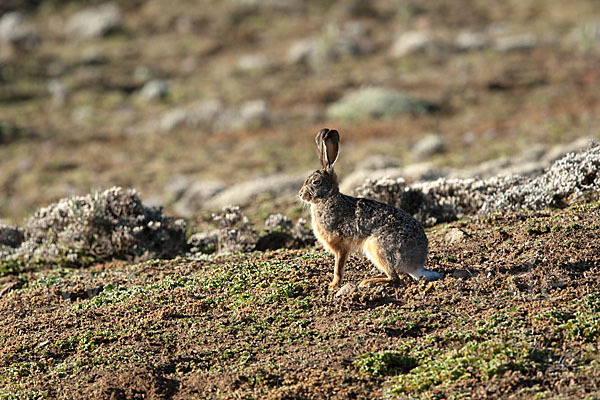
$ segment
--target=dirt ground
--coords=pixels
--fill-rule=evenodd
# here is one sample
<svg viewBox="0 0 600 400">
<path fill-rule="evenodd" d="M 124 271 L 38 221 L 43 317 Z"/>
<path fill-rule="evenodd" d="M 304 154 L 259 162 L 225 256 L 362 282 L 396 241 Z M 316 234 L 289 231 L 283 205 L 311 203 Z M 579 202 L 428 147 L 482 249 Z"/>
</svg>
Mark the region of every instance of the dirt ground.
<svg viewBox="0 0 600 400">
<path fill-rule="evenodd" d="M 428 231 L 431 247 L 427 266 L 446 275 L 442 281 L 426 283 L 403 278 L 399 284 L 356 290 L 338 298 L 326 288 L 332 276 L 332 257 L 316 248 L 237 255 L 200 260 L 174 259 L 136 264 L 116 262 L 79 269 L 51 267 L 34 272 L 3 276 L 0 297 L 1 321 L 0 391 L 4 398 L 103 398 L 110 399 L 267 398 L 271 399 L 374 398 L 597 398 L 600 394 L 600 293 L 599 289 L 600 201 L 585 198 L 566 209 L 498 215 L 440 226 Z M 343 283 L 355 283 L 375 273 L 367 261 L 354 255 Z"/>
</svg>

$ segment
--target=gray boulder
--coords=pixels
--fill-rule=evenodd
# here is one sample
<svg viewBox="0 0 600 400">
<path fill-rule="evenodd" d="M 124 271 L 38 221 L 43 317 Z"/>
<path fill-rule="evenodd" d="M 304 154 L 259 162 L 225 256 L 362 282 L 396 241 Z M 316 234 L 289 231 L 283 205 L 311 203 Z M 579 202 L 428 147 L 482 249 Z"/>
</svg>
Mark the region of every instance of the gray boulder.
<svg viewBox="0 0 600 400">
<path fill-rule="evenodd" d="M 187 187 L 177 202 L 173 206 L 174 210 L 180 215 L 187 217 L 189 217 L 193 215 L 203 208 L 206 203 L 216 195 L 224 190 L 225 186 L 222 182 L 216 181 L 194 181 Z"/>
<path fill-rule="evenodd" d="M 412 98 L 405 94 L 396 90 L 382 87 L 367 87 L 352 91 L 327 108 L 327 116 L 332 119 L 343 121 L 350 121 L 368 118 L 388 118 L 404 114 L 423 114 L 431 112 L 435 110 L 436 106 L 428 102 Z"/>
<path fill-rule="evenodd" d="M 18 50 L 23 51 L 30 51 L 36 48 L 40 42 L 40 38 L 33 26 L 27 23 L 23 14 L 17 11 L 13 11 L 5 14 L 0 17 L 0 43 L 9 45 Z"/>
<path fill-rule="evenodd" d="M 169 90 L 169 86 L 167 82 L 163 80 L 155 79 L 156 80 L 151 80 L 144 84 L 144 86 L 140 89 L 139 94 L 140 98 L 146 101 L 152 101 L 162 99 L 168 96 Z"/>
<path fill-rule="evenodd" d="M 500 36 L 496 38 L 494 46 L 496 50 L 503 52 L 520 51 L 527 51 L 532 49 L 536 47 L 538 41 L 535 35 L 526 33 L 524 34 L 513 34 L 504 36 Z"/>
<path fill-rule="evenodd" d="M 467 52 L 474 51 L 483 50 L 491 46 L 491 41 L 489 37 L 483 33 L 479 33 L 470 31 L 462 31 L 458 33 L 455 39 L 454 45 L 457 50 Z"/>
<path fill-rule="evenodd" d="M 213 209 L 217 209 L 227 205 L 232 204 L 243 206 L 248 204 L 259 196 L 264 195 L 275 198 L 280 197 L 291 197 L 296 196 L 302 185 L 308 173 L 304 174 L 290 175 L 283 174 L 281 175 L 274 175 L 256 179 L 234 185 L 222 191 L 210 199 L 205 204 L 205 208 Z"/>
<path fill-rule="evenodd" d="M 267 102 L 261 99 L 257 100 L 246 101 L 237 108 L 231 108 L 220 114 L 214 124 L 213 128 L 218 131 L 235 130 L 256 129 L 268 125 L 271 120 L 271 109 Z"/>
<path fill-rule="evenodd" d="M 409 31 L 403 33 L 395 40 L 390 49 L 389 52 L 392 57 L 399 58 L 418 53 L 439 52 L 448 46 L 446 44 L 428 32 L 422 31 Z"/>
<path fill-rule="evenodd" d="M 444 139 L 441 135 L 432 134 L 428 134 L 416 143 L 413 148 L 413 155 L 419 159 L 432 157 L 433 156 L 445 152 L 447 147 L 446 141 Z"/>
<path fill-rule="evenodd" d="M 76 13 L 69 18 L 65 26 L 67 37 L 72 40 L 91 39 L 101 37 L 121 27 L 122 23 L 122 17 L 120 9 L 115 3 L 105 3 L 100 5 L 86 8 Z"/>
</svg>

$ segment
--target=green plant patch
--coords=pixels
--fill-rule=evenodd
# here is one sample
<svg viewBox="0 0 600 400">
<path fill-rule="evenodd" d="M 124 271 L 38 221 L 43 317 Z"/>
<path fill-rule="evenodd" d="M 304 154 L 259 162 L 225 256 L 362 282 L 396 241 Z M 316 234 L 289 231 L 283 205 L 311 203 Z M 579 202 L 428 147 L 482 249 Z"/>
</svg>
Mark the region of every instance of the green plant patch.
<svg viewBox="0 0 600 400">
<path fill-rule="evenodd" d="M 419 365 L 406 374 L 393 378 L 389 392 L 394 396 L 417 395 L 437 388 L 441 388 L 463 380 L 475 380 L 481 382 L 487 381 L 494 376 L 501 376 L 507 371 L 518 371 L 529 372 L 533 370 L 544 372 L 551 359 L 551 351 L 542 350 L 516 342 L 504 342 L 489 340 L 483 342 L 473 341 L 469 342 L 459 349 L 449 349 L 429 351 L 425 351 L 420 354 L 412 354 L 416 359 Z"/>
<path fill-rule="evenodd" d="M 382 352 L 371 353 L 371 352 L 364 355 L 353 363 L 363 372 L 378 376 L 395 375 L 402 373 L 406 373 L 417 366 L 417 361 L 416 359 L 405 354 L 393 351 L 380 351 Z"/>
</svg>

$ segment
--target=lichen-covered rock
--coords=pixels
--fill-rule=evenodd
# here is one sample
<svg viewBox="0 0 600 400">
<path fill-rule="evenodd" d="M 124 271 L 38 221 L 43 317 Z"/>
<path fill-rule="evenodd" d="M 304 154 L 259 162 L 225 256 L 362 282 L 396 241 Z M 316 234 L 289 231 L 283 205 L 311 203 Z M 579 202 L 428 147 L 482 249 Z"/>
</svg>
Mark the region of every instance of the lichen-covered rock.
<svg viewBox="0 0 600 400">
<path fill-rule="evenodd" d="M 426 226 L 431 226 L 443 222 L 451 221 L 456 219 L 456 213 L 454 209 L 447 206 L 445 207 L 435 201 L 423 191 L 418 189 L 413 189 L 407 186 L 402 178 L 384 178 L 377 180 L 373 180 L 369 179 L 362 185 L 355 189 L 355 194 L 360 197 L 364 197 L 385 203 L 401 209 L 409 213 Z"/>
<path fill-rule="evenodd" d="M 273 250 L 281 248 L 301 248 L 314 243 L 315 239 L 311 229 L 307 225 L 306 220 L 300 219 L 294 226 L 291 220 L 282 214 L 271 214 L 265 222 L 266 234 L 260 237 L 256 245 L 256 249 L 261 251 L 268 250 Z"/>
<path fill-rule="evenodd" d="M 586 150 L 578 153 L 569 153 L 557 161 L 540 176 L 525 181 L 518 185 L 514 185 L 503 190 L 484 207 L 483 211 L 488 212 L 510 210 L 524 208 L 533 210 L 561 206 L 572 195 L 577 196 L 586 191 L 600 191 L 600 142 L 591 144 Z"/>
<path fill-rule="evenodd" d="M 98 192 L 79 197 L 67 198 L 39 210 L 29 219 L 25 228 L 25 241 L 9 256 L 27 259 L 57 260 L 65 258 L 69 261 L 76 262 L 82 257 L 100 260 L 115 258 L 134 259 L 138 260 L 161 257 L 172 257 L 182 252 L 186 246 L 185 234 L 186 230 L 186 222 L 164 216 L 161 209 L 144 206 L 135 190 L 125 190 L 119 187 L 114 187 L 102 192 Z"/>
<path fill-rule="evenodd" d="M 428 32 L 422 31 L 410 31 L 402 34 L 397 38 L 390 49 L 390 56 L 398 58 L 419 53 L 436 53 L 442 51 L 449 46 Z"/>
<path fill-rule="evenodd" d="M 434 155 L 445 152 L 447 147 L 446 141 L 444 139 L 441 135 L 433 134 L 428 134 L 416 143 L 413 148 L 413 152 L 417 159 L 428 158 Z"/>
<path fill-rule="evenodd" d="M 230 206 L 225 206 L 220 214 L 213 214 L 213 220 L 220 228 L 218 232 L 218 247 L 217 252 L 220 254 L 228 254 L 251 251 L 255 249 L 258 238 L 258 234 L 251 224 L 238 207 Z"/>
<path fill-rule="evenodd" d="M 429 226 L 467 216 L 483 215 L 499 211 L 508 211 L 522 209 L 536 210 L 564 205 L 571 196 L 577 196 L 587 191 L 600 191 L 600 143 L 592 143 L 588 148 L 578 153 L 569 153 L 557 161 L 543 173 L 536 177 L 525 177 L 517 175 L 492 177 L 487 179 L 441 179 L 407 186 L 402 178 L 384 178 L 377 180 L 368 180 L 354 191 L 356 195 L 380 201 L 403 209 L 411 214 L 425 225 Z"/>
<path fill-rule="evenodd" d="M 427 102 L 409 97 L 405 94 L 392 89 L 381 87 L 366 87 L 350 92 L 327 108 L 327 116 L 330 118 L 343 121 L 350 121 L 369 118 L 387 118 L 397 116 L 403 114 L 424 114 L 435 110 L 436 106 Z"/>
<path fill-rule="evenodd" d="M 120 9 L 116 4 L 109 3 L 99 5 L 86 8 L 76 13 L 69 18 L 66 24 L 66 32 L 69 39 L 77 40 L 82 39 L 88 39 L 101 37 L 119 28 L 122 23 L 122 17 Z"/>
<path fill-rule="evenodd" d="M 214 253 L 217 249 L 219 237 L 219 230 L 212 230 L 205 232 L 199 232 L 191 235 L 187 242 L 189 248 L 189 252 L 193 255 L 199 253 Z"/>
<path fill-rule="evenodd" d="M 284 174 L 278 174 L 255 179 L 245 182 L 241 182 L 221 191 L 206 201 L 204 207 L 208 209 L 218 209 L 230 204 L 234 204 L 242 206 L 248 205 L 258 197 L 263 195 L 275 198 L 285 196 L 292 197 L 296 195 L 306 177 L 306 173 L 290 175 Z"/>
<path fill-rule="evenodd" d="M 33 26 L 27 23 L 23 14 L 17 11 L 15 11 L 6 13 L 0 17 L 0 43 L 12 46 L 19 50 L 26 51 L 30 51 L 37 47 L 40 42 L 40 38 Z"/>
<path fill-rule="evenodd" d="M 284 215 L 280 213 L 276 214 L 272 214 L 268 216 L 265 222 L 265 227 L 268 232 L 281 231 L 287 232 L 291 230 L 293 225 L 290 219 Z"/>
<path fill-rule="evenodd" d="M 0 258 L 3 258 L 4 255 L 9 253 L 13 248 L 19 247 L 25 238 L 24 232 L 21 228 L 0 223 Z"/>
<path fill-rule="evenodd" d="M 322 72 L 329 64 L 341 59 L 348 57 L 353 57 L 373 52 L 376 48 L 375 43 L 370 37 L 368 29 L 360 22 L 354 21 L 339 26 L 335 24 L 327 24 L 319 35 L 311 38 L 301 40 L 295 43 L 290 47 L 286 57 L 288 61 L 293 64 L 306 64 L 315 72 Z"/>
<path fill-rule="evenodd" d="M 292 235 L 295 239 L 299 241 L 305 245 L 311 245 L 315 243 L 316 239 L 311 228 L 310 228 L 306 219 L 300 218 L 293 227 L 292 231 Z"/>
</svg>

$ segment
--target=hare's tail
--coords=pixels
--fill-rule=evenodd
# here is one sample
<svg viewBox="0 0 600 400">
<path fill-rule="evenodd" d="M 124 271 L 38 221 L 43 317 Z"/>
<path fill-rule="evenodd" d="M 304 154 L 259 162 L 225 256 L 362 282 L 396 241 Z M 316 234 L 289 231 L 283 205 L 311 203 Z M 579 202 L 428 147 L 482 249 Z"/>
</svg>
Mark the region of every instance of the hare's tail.
<svg viewBox="0 0 600 400">
<path fill-rule="evenodd" d="M 413 279 L 418 280 L 422 280 L 431 281 L 438 280 L 442 278 L 441 274 L 437 272 L 429 270 L 422 266 L 413 271 L 414 272 L 409 272 L 409 274 Z"/>
</svg>

